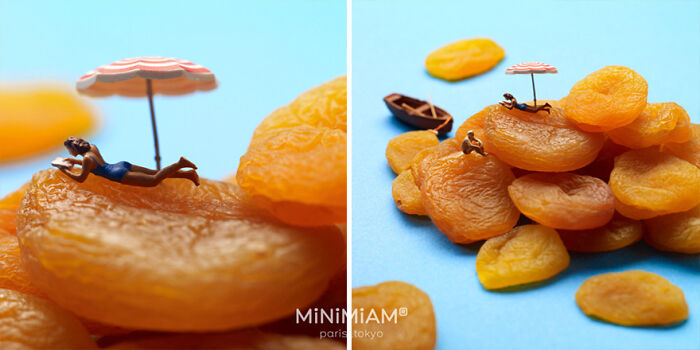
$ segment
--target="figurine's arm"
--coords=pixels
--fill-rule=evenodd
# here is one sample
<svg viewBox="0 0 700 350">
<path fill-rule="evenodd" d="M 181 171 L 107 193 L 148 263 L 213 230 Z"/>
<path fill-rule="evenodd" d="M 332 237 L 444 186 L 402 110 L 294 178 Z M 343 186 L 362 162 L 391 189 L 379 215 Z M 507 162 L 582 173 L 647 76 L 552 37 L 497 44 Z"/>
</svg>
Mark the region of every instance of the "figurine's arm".
<svg viewBox="0 0 700 350">
<path fill-rule="evenodd" d="M 89 174 L 89 171 L 87 166 L 83 165 L 80 174 L 76 174 L 65 168 L 59 168 L 60 172 L 61 171 L 69 177 L 74 180 L 81 183 L 85 181 Z"/>
<path fill-rule="evenodd" d="M 71 158 L 64 158 L 66 161 L 74 165 L 82 165 L 83 161 L 81 159 Z"/>
</svg>

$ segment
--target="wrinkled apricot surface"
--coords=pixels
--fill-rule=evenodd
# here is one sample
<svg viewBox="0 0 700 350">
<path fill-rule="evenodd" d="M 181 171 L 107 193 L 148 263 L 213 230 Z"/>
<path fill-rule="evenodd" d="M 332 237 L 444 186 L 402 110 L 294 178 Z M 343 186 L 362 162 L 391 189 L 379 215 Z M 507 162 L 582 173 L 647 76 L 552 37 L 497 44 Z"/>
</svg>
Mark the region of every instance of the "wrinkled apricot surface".
<svg viewBox="0 0 700 350">
<path fill-rule="evenodd" d="M 17 211 L 20 205 L 23 196 L 29 184 L 24 184 L 23 186 L 11 193 L 1 199 L 0 200 L 0 235 L 16 235 L 16 221 Z"/>
<path fill-rule="evenodd" d="M 627 147 L 637 149 L 644 148 L 669 142 L 687 142 L 690 138 L 691 134 L 688 114 L 682 107 L 675 103 L 670 102 L 668 103 L 648 103 L 641 114 L 631 123 L 619 128 L 609 131 L 608 135 L 614 142 Z"/>
<path fill-rule="evenodd" d="M 435 77 L 450 81 L 454 81 L 459 80 L 483 73 L 490 70 L 498 64 L 505 57 L 505 51 L 496 43 L 492 40 L 483 38 L 462 40 L 451 43 L 438 49 L 427 56 L 425 63 L 428 73 Z"/>
<path fill-rule="evenodd" d="M 14 347 L 32 349 L 97 349 L 96 345 L 80 322 L 73 315 L 47 300 L 31 295 L 25 294 L 12 290 L 0 289 L 0 343 L 3 349 L 10 349 Z"/>
<path fill-rule="evenodd" d="M 569 251 L 584 252 L 600 252 L 616 250 L 632 244 L 640 240 L 644 232 L 642 222 L 626 218 L 617 214 L 604 226 L 597 228 L 585 230 L 557 230 L 565 246 Z"/>
<path fill-rule="evenodd" d="M 440 143 L 435 133 L 427 130 L 420 130 L 418 131 L 412 131 L 404 133 L 390 140 L 386 148 L 385 155 L 389 165 L 396 174 L 400 174 L 410 167 L 412 161 L 416 154 L 424 149 L 438 145 Z"/>
<path fill-rule="evenodd" d="M 423 150 L 417 153 L 412 160 L 410 168 L 416 185 L 420 188 L 427 169 L 432 165 L 432 162 L 443 157 L 456 152 L 461 152 L 461 145 L 454 138 L 450 138 L 443 141 L 438 145 Z"/>
<path fill-rule="evenodd" d="M 514 109 L 510 110 L 499 105 L 490 107 L 484 122 L 484 146 L 487 152 L 495 154 L 499 159 L 512 166 L 527 170 L 549 172 L 561 172 L 570 171 L 581 168 L 592 162 L 604 144 L 605 138 L 603 134 L 585 132 L 578 129 L 574 124 L 569 121 L 560 108 L 552 107 L 549 113 L 542 111 L 535 113 L 530 113 Z"/>
<path fill-rule="evenodd" d="M 566 116 L 576 121 L 582 130 L 595 132 L 606 131 L 621 127 L 631 123 L 640 115 L 646 106 L 648 85 L 645 79 L 632 69 L 622 66 L 607 66 L 588 75 L 573 86 L 567 96 L 565 110 Z"/>
<path fill-rule="evenodd" d="M 577 304 L 585 314 L 602 319 L 608 322 L 626 326 L 660 326 L 672 324 L 685 320 L 688 316 L 688 309 L 683 292 L 680 288 L 672 284 L 666 279 L 656 274 L 639 270 L 633 270 L 616 273 L 607 273 L 594 276 L 586 279 L 576 292 L 575 296 Z"/>
<path fill-rule="evenodd" d="M 615 158 L 615 165 L 610 177 L 610 186 L 616 198 L 615 206 L 618 212 L 627 217 L 634 219 L 646 219 L 656 216 L 690 210 L 700 203 L 700 169 L 682 159 L 651 149 L 640 149 L 626 152 Z"/>
<path fill-rule="evenodd" d="M 164 330 L 217 330 L 249 326 L 280 318 L 314 301 L 325 289 L 330 279 L 343 266 L 345 243 L 336 227 L 313 229 L 293 228 L 280 223 L 263 210 L 257 209 L 235 185 L 203 179 L 199 188 L 181 179 L 168 179 L 157 187 L 147 188 L 119 185 L 99 177 L 90 177 L 81 185 L 53 169 L 36 173 L 20 208 L 17 233 L 19 237 L 23 264 L 36 287 L 57 303 L 78 315 L 101 322 L 128 328 Z"/>
<path fill-rule="evenodd" d="M 555 230 L 541 225 L 522 225 L 514 228 L 506 234 L 488 239 L 480 248 L 476 260 L 476 269 L 479 280 L 486 289 L 492 290 L 544 280 L 556 275 L 568 266 L 570 260 L 569 255 L 558 234 Z"/>
<path fill-rule="evenodd" d="M 520 214 L 508 195 L 507 187 L 515 178 L 509 167 L 493 156 L 483 156 L 473 153 L 467 155 L 462 153 L 454 153 L 433 161 L 427 169 L 421 186 L 422 202 L 428 214 L 437 228 L 452 241 L 458 243 L 467 243 L 485 239 L 508 232 L 517 222 Z"/>
<path fill-rule="evenodd" d="M 335 350 L 346 349 L 341 345 L 328 340 L 296 335 L 284 335 L 264 332 L 256 330 L 241 331 L 224 333 L 180 334 L 146 336 L 119 342 L 103 349 L 116 350 L 139 350 L 172 349 L 216 349 L 275 350 L 307 350 L 311 349 L 326 350 Z"/>
<path fill-rule="evenodd" d="M 392 183 L 392 196 L 398 209 L 406 214 L 421 215 L 428 215 L 421 201 L 421 193 L 414 180 L 412 173 L 410 170 L 404 170 L 400 175 L 396 177 Z"/>
<path fill-rule="evenodd" d="M 347 77 L 342 76 L 315 87 L 303 93 L 297 97 L 289 104 L 274 111 L 261 122 L 254 131 L 252 144 L 269 132 L 281 129 L 302 126 L 309 126 L 333 129 L 347 132 Z"/>
<path fill-rule="evenodd" d="M 536 222 L 549 227 L 560 229 L 578 230 L 589 229 L 604 226 L 614 215 L 614 196 L 609 186 L 598 178 L 568 173 L 533 173 L 517 178 L 508 188 L 510 197 L 521 212 Z"/>
<path fill-rule="evenodd" d="M 267 209 L 282 221 L 299 226 L 322 226 L 346 222 L 347 168 L 347 137 L 345 132 L 334 129 L 300 126 L 269 133 L 248 150 L 241 158 L 236 178 L 239 185 L 259 205 Z"/>
<path fill-rule="evenodd" d="M 650 219 L 644 221 L 646 231 L 644 237 L 645 241 L 650 245 L 660 250 L 690 254 L 695 254 L 700 253 L 700 205 L 688 211 L 661 216 Z"/>
<path fill-rule="evenodd" d="M 663 152 L 674 155 L 679 158 L 683 159 L 700 168 L 700 125 L 691 123 L 692 135 L 688 142 L 678 143 L 670 142 L 663 145 Z"/>
<path fill-rule="evenodd" d="M 90 109 L 74 92 L 59 88 L 40 88 L 24 91 L 14 91 L 6 90 L 0 91 L 0 146 L 0 163 L 23 158 L 59 148 L 67 137 L 83 135 L 93 129 L 97 121 Z"/>
<path fill-rule="evenodd" d="M 624 146 L 616 144 L 609 139 L 607 139 L 602 148 L 593 162 L 584 167 L 574 171 L 574 173 L 581 175 L 586 175 L 595 177 L 607 182 L 614 167 L 614 158 L 630 150 L 630 149 Z"/>
<path fill-rule="evenodd" d="M 382 333 L 382 337 L 360 337 L 356 336 L 352 338 L 352 347 L 356 350 L 392 350 L 396 349 L 417 350 L 431 350 L 435 348 L 436 342 L 436 322 L 432 303 L 428 295 L 417 287 L 408 283 L 397 281 L 390 281 L 371 286 L 353 288 L 352 293 L 353 308 L 357 313 L 355 318 L 351 319 L 353 323 L 353 334 L 375 334 Z M 382 321 L 383 312 L 388 315 L 395 311 L 397 316 L 388 322 L 388 318 Z M 406 315 L 399 315 L 399 309 L 405 309 Z M 372 315 L 376 315 L 373 319 Z"/>
</svg>

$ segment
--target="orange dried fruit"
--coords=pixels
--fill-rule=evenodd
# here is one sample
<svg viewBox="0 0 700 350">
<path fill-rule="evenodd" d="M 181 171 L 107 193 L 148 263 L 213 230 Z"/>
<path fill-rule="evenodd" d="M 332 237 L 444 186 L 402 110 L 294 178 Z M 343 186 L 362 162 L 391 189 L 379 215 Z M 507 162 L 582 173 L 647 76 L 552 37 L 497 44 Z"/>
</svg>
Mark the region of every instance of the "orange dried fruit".
<svg viewBox="0 0 700 350">
<path fill-rule="evenodd" d="M 676 323 L 685 320 L 688 316 L 688 307 L 682 290 L 657 274 L 639 270 L 633 270 L 616 273 L 607 273 L 594 276 L 586 279 L 576 292 L 575 297 L 577 304 L 585 314 L 613 323 L 626 326 L 663 326 Z"/>
<path fill-rule="evenodd" d="M 409 169 L 412 161 L 416 154 L 422 150 L 439 144 L 440 142 L 434 132 L 427 130 L 420 130 L 407 132 L 391 139 L 387 145 L 385 155 L 389 165 L 396 174 L 401 174 L 404 170 Z"/>
<path fill-rule="evenodd" d="M 646 219 L 656 216 L 689 210 L 700 204 L 700 169 L 682 159 L 651 149 L 641 149 L 626 152 L 615 158 L 615 165 L 610 177 L 610 186 L 616 198 L 615 207 L 620 214 L 633 219 Z"/>
<path fill-rule="evenodd" d="M 236 179 L 239 185 L 258 205 L 267 209 L 279 219 L 290 224 L 301 226 L 324 226 L 346 222 L 346 207 L 347 137 L 345 132 L 334 129 L 301 126 L 268 133 L 264 136 L 241 157 Z"/>
<path fill-rule="evenodd" d="M 476 267 L 477 275 L 481 283 L 486 289 L 493 290 L 545 280 L 559 273 L 569 265 L 570 257 L 556 230 L 540 225 L 527 225 L 517 226 L 507 233 L 487 240 L 480 248 L 476 258 Z"/>
<path fill-rule="evenodd" d="M 61 146 L 63 141 L 70 136 L 82 135 L 95 128 L 96 120 L 91 110 L 75 93 L 65 89 L 54 87 L 45 87 L 24 91 L 0 91 L 0 148 L 0 163 L 24 158 L 49 151 Z"/>
<path fill-rule="evenodd" d="M 450 81 L 454 81 L 459 80 L 480 74 L 490 70 L 498 64 L 505 57 L 505 51 L 496 43 L 492 39 L 478 38 L 476 39 L 460 40 L 449 44 L 438 49 L 428 55 L 425 61 L 426 70 L 434 77 Z"/>
<path fill-rule="evenodd" d="M 427 294 L 412 284 L 398 281 L 390 281 L 371 286 L 358 287 L 352 289 L 352 303 L 357 315 L 352 318 L 353 328 L 352 348 L 356 350 L 384 350 L 404 349 L 409 350 L 433 350 L 436 345 L 436 322 L 432 302 Z M 400 310 L 404 310 L 406 314 L 401 314 Z M 374 336 L 359 336 L 369 334 Z M 383 320 L 383 315 L 387 315 Z"/>
<path fill-rule="evenodd" d="M 0 236 L 0 288 L 14 290 L 22 293 L 29 294 L 41 297 L 46 297 L 46 295 L 34 286 L 29 275 L 20 262 L 20 249 L 18 240 L 16 236 Z"/>
<path fill-rule="evenodd" d="M 80 322 L 70 313 L 45 299 L 11 290 L 0 289 L 0 343 L 3 349 L 11 349 L 20 344 L 20 349 L 97 349 L 97 346 Z"/>
<path fill-rule="evenodd" d="M 179 349 L 220 349 L 271 350 L 305 350 L 309 349 L 328 350 L 335 350 L 346 349 L 343 345 L 328 340 L 296 335 L 284 335 L 264 332 L 257 330 L 246 330 L 244 331 L 221 333 L 166 334 L 129 338 L 104 348 L 110 350 L 120 350 Z"/>
<path fill-rule="evenodd" d="M 28 185 L 28 182 L 18 189 L 0 199 L 0 235 L 16 235 L 16 220 L 17 212 Z"/>
<path fill-rule="evenodd" d="M 490 108 L 494 107 L 494 105 L 486 107 L 480 111 L 470 117 L 464 122 L 459 127 L 455 134 L 455 139 L 461 143 L 467 136 L 468 131 L 472 130 L 477 138 L 483 138 L 483 132 L 484 122 Z"/>
<path fill-rule="evenodd" d="M 126 328 L 191 331 L 220 330 L 255 325 L 283 317 L 311 303 L 322 294 L 331 278 L 343 266 L 345 246 L 343 238 L 336 227 L 312 229 L 295 228 L 281 224 L 265 211 L 254 206 L 240 189 L 231 184 L 203 179 L 199 188 L 182 179 L 168 179 L 157 187 L 147 188 L 118 185 L 98 177 L 89 177 L 83 184 L 73 181 L 57 171 L 46 170 L 35 174 L 19 212 L 18 229 L 23 265 L 28 270 L 33 284 L 58 304 L 83 317 Z"/>
<path fill-rule="evenodd" d="M 602 252 L 620 249 L 637 242 L 641 239 L 644 232 L 642 224 L 640 221 L 629 219 L 617 214 L 604 226 L 597 228 L 585 230 L 557 230 L 564 244 L 569 251 L 584 252 Z"/>
<path fill-rule="evenodd" d="M 509 167 L 495 157 L 476 154 L 454 153 L 432 161 L 426 170 L 420 187 L 423 205 L 436 227 L 452 241 L 458 243 L 467 243 L 485 239 L 508 232 L 517 222 L 520 214 L 508 195 L 507 187 L 515 178 Z"/>
<path fill-rule="evenodd" d="M 499 159 L 512 166 L 527 170 L 547 172 L 561 172 L 572 171 L 583 167 L 592 162 L 604 144 L 605 136 L 599 133 L 591 133 L 582 131 L 569 121 L 560 108 L 552 107 L 549 113 L 542 111 L 535 113 L 530 113 L 514 109 L 509 110 L 501 105 L 490 107 L 484 122 L 484 137 L 482 141 L 487 152 L 495 154 Z"/>
<path fill-rule="evenodd" d="M 700 253 L 700 205 L 688 211 L 660 216 L 643 221 L 646 229 L 644 237 L 646 243 L 659 250 L 690 254 L 695 254 Z"/>
<path fill-rule="evenodd" d="M 346 130 L 347 108 L 347 86 L 345 77 L 340 77 L 303 93 L 288 105 L 280 108 L 264 119 L 255 132 L 246 154 L 241 158 L 236 176 L 237 182 L 256 204 L 266 209 L 279 219 L 287 223 L 299 226 L 327 226 L 346 222 L 346 199 L 347 139 Z"/>
<path fill-rule="evenodd" d="M 416 184 L 410 169 L 408 170 L 404 170 L 400 175 L 396 177 L 392 183 L 392 196 L 398 209 L 406 214 L 419 215 L 428 215 L 421 201 L 421 193 Z"/>
<path fill-rule="evenodd" d="M 579 230 L 590 229 L 603 226 L 610 221 L 614 213 L 614 196 L 608 184 L 595 177 L 565 173 L 533 173 L 516 178 L 508 188 L 509 195 L 518 209 L 529 218 L 545 226 L 560 229 Z"/>
<path fill-rule="evenodd" d="M 441 142 L 439 145 L 428 148 L 421 151 L 416 154 L 411 162 L 411 171 L 416 184 L 420 189 L 426 171 L 434 161 L 447 155 L 461 151 L 461 147 L 459 142 L 452 137 Z"/>
<path fill-rule="evenodd" d="M 582 168 L 573 172 L 580 175 L 586 175 L 595 177 L 607 182 L 614 167 L 614 158 L 630 150 L 631 149 L 613 142 L 609 139 L 607 139 L 602 148 L 593 162 Z"/>
<path fill-rule="evenodd" d="M 648 103 L 641 114 L 631 123 L 608 132 L 608 136 L 616 143 L 634 149 L 644 148 L 669 142 L 687 142 L 690 138 L 690 132 L 689 117 L 686 111 L 682 107 L 675 103 Z"/>
<path fill-rule="evenodd" d="M 322 127 L 347 132 L 347 77 L 342 76 L 315 87 L 301 94 L 288 105 L 278 108 L 265 118 L 257 127 L 254 132 L 251 144 L 268 133 L 280 129 L 304 126 Z"/>
<path fill-rule="evenodd" d="M 663 145 L 663 152 L 674 155 L 691 163 L 700 168 L 700 125 L 696 124 L 691 124 L 692 132 L 692 136 L 687 142 L 679 143 L 670 142 Z"/>
<path fill-rule="evenodd" d="M 622 66 L 607 66 L 588 75 L 573 86 L 567 96 L 565 110 L 566 116 L 574 120 L 582 130 L 594 132 L 606 131 L 618 128 L 631 123 L 640 115 L 646 106 L 648 85 L 644 78 L 632 69 Z"/>
</svg>

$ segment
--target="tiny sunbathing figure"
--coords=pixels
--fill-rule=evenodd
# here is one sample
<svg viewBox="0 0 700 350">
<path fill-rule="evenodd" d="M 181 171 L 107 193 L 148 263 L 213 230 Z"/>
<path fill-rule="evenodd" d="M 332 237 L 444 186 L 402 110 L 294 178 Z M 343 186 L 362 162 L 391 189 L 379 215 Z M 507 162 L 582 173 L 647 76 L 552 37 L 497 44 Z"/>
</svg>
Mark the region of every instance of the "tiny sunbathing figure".
<svg viewBox="0 0 700 350">
<path fill-rule="evenodd" d="M 518 104 L 516 99 L 511 93 L 506 93 L 503 95 L 506 101 L 500 101 L 499 104 L 509 109 L 515 108 L 526 112 L 535 113 L 541 110 L 545 110 L 549 114 L 551 107 L 547 102 L 543 105 L 537 106 L 536 107 L 527 105 L 526 103 L 522 103 Z"/>
<path fill-rule="evenodd" d="M 184 178 L 192 181 L 195 185 L 199 186 L 199 177 L 196 171 L 197 166 L 182 156 L 179 161 L 160 170 L 154 170 L 134 165 L 125 161 L 112 164 L 106 163 L 96 146 L 83 139 L 75 137 L 70 137 L 63 143 L 72 156 L 82 156 L 82 160 L 74 158 L 63 158 L 51 163 L 65 174 L 74 180 L 83 183 L 90 173 L 123 184 L 135 186 L 150 187 L 156 186 L 166 178 Z M 70 171 L 73 165 L 81 165 L 81 172 L 77 174 Z M 192 170 L 179 170 L 183 168 L 192 168 Z"/>
</svg>

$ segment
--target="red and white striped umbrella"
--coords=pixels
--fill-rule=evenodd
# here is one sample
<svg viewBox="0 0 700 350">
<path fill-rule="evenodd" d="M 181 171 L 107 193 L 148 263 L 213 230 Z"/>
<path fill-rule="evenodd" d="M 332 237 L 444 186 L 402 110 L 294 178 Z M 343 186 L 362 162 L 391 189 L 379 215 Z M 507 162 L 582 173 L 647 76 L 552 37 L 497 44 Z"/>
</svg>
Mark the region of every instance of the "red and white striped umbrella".
<svg viewBox="0 0 700 350">
<path fill-rule="evenodd" d="M 182 95 L 200 91 L 209 91 L 217 88 L 217 82 L 213 73 L 203 66 L 181 59 L 162 57 L 141 57 L 123 59 L 94 69 L 79 78 L 76 83 L 76 87 L 79 93 L 95 97 L 101 97 L 115 95 L 130 97 L 148 97 L 149 101 L 156 153 L 155 157 L 157 168 L 160 169 L 160 158 L 158 140 L 153 103 L 153 94 L 172 95 Z"/>
<path fill-rule="evenodd" d="M 557 69 L 550 65 L 544 63 L 538 62 L 527 62 L 513 65 L 504 72 L 507 74 L 530 74 L 531 76 L 533 89 L 534 103 L 536 108 L 536 96 L 534 78 L 534 74 L 554 73 L 558 73 Z"/>
</svg>

